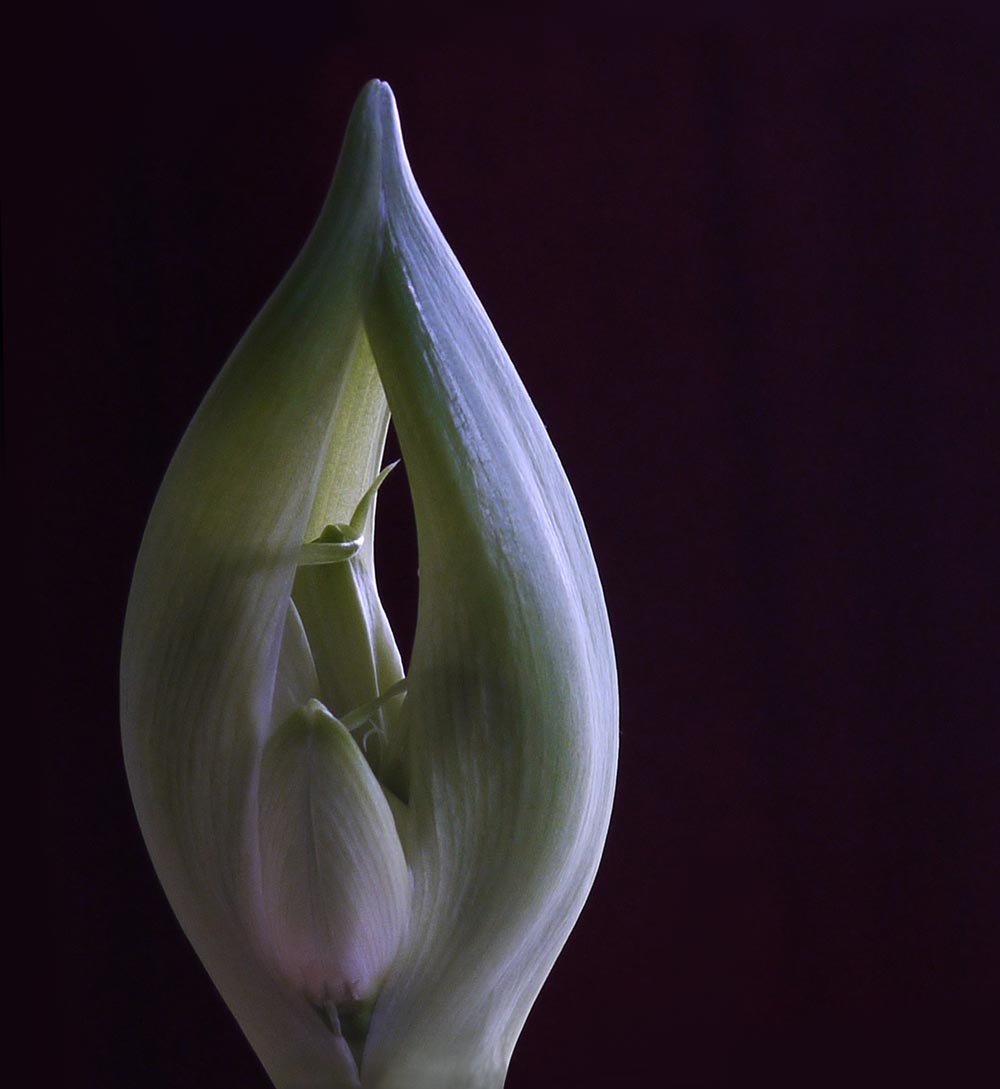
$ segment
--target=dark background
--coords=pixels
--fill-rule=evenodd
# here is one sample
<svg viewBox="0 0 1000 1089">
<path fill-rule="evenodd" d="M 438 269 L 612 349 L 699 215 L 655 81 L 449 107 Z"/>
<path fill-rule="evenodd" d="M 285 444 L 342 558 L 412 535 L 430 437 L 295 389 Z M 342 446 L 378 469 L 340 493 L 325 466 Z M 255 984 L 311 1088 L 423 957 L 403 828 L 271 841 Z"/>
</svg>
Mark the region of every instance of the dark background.
<svg viewBox="0 0 1000 1089">
<path fill-rule="evenodd" d="M 404 27 L 382 15 L 332 6 L 323 18 L 243 16 L 232 26 L 186 14 L 41 15 L 11 57 L 4 254 L 8 461 L 25 506 L 10 537 L 25 552 L 12 569 L 27 600 L 16 626 L 27 653 L 12 682 L 28 699 L 36 772 L 24 778 L 46 851 L 50 913 L 36 1014 L 46 1030 L 45 1083 L 101 1087 L 265 1089 L 267 1081 L 176 925 L 147 860 L 129 802 L 118 746 L 117 648 L 133 559 L 161 475 L 202 394 L 302 243 L 323 198 L 355 93 L 373 75 L 393 84 L 416 177 L 522 375 L 572 479 L 603 576 L 619 657 L 622 703 L 620 788 L 605 860 L 588 907 L 528 1021 L 507 1088 L 958 1085 L 994 1077 L 1000 991 L 997 672 L 997 385 L 1000 333 L 998 44 L 996 28 L 972 23 L 854 21 L 796 32 L 711 23 L 579 33 L 553 19 L 517 27 Z M 413 553 L 402 477 L 385 488 L 379 578 L 404 643 L 413 624 Z"/>
</svg>

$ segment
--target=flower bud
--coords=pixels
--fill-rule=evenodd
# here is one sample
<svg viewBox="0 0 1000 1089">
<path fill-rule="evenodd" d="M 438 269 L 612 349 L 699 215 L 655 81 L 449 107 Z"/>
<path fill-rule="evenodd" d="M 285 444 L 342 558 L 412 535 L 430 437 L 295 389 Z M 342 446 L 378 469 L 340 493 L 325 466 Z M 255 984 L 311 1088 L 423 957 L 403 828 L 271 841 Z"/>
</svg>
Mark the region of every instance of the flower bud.
<svg viewBox="0 0 1000 1089">
<path fill-rule="evenodd" d="M 157 872 L 184 929 L 278 1089 L 500 1089 L 519 1029 L 587 897 L 609 823 L 617 753 L 617 687 L 611 638 L 598 575 L 575 500 L 547 434 L 477 298 L 423 202 L 408 166 L 390 89 L 376 80 L 365 88 L 353 113 L 331 192 L 306 246 L 211 388 L 168 469 L 142 541 L 126 617 L 121 676 L 123 744 L 134 804 Z M 373 542 L 378 472 L 391 409 L 411 486 L 420 560 L 420 599 L 412 659 L 406 676 L 376 589 Z"/>
<path fill-rule="evenodd" d="M 349 730 L 314 699 L 288 717 L 263 747 L 259 785 L 260 912 L 258 918 L 260 947 L 294 991 L 300 991 L 322 1016 L 338 1024 L 342 1010 L 354 1011 L 372 1002 L 396 954 L 408 923 L 410 887 L 406 862 L 388 801 Z"/>
</svg>

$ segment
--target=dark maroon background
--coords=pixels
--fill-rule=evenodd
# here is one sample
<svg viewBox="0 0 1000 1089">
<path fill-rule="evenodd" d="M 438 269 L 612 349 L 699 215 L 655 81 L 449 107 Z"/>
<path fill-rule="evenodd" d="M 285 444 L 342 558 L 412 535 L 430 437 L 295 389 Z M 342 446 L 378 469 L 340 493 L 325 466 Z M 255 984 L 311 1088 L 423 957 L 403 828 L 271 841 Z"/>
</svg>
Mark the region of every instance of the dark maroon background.
<svg viewBox="0 0 1000 1089">
<path fill-rule="evenodd" d="M 162 472 L 200 397 L 303 241 L 325 192 L 354 95 L 374 75 L 394 85 L 416 177 L 532 393 L 576 490 L 603 576 L 620 662 L 622 701 L 620 790 L 606 856 L 592 898 L 521 1036 L 507 1088 L 960 1085 L 995 1074 L 1000 981 L 997 491 L 1000 229 L 999 36 L 988 25 L 858 22 L 793 33 L 713 25 L 579 35 L 557 22 L 403 32 L 384 15 L 333 8 L 324 18 L 242 16 L 230 27 L 183 15 L 54 16 L 16 47 L 4 253 L 9 465 L 27 491 L 25 520 L 15 524 L 28 599 L 22 641 L 31 653 L 13 685 L 30 696 L 42 795 L 51 907 L 36 1015 L 46 1033 L 45 1083 L 101 1087 L 265 1089 L 267 1081 L 171 917 L 140 842 L 120 763 L 116 703 L 118 641 L 134 554 Z M 386 486 L 380 579 L 405 639 L 413 618 L 412 550 L 401 478 Z"/>
</svg>

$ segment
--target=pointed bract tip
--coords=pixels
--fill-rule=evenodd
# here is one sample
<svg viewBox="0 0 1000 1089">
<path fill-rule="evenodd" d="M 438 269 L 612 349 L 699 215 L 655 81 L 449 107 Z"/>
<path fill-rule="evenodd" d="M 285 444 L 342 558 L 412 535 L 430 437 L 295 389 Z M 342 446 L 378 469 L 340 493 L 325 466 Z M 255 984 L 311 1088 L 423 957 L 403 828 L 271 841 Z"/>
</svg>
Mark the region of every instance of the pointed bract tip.
<svg viewBox="0 0 1000 1089">
<path fill-rule="evenodd" d="M 387 157 L 386 163 L 405 159 L 399 115 L 394 95 L 390 86 L 387 82 L 375 78 L 364 85 L 356 101 L 351 117 L 350 128 L 360 122 L 365 131 L 376 134 Z"/>
<path fill-rule="evenodd" d="M 354 112 L 362 111 L 372 117 L 381 120 L 390 120 L 396 115 L 396 107 L 395 98 L 389 83 L 379 79 L 371 79 L 362 88 L 355 103 Z"/>
</svg>

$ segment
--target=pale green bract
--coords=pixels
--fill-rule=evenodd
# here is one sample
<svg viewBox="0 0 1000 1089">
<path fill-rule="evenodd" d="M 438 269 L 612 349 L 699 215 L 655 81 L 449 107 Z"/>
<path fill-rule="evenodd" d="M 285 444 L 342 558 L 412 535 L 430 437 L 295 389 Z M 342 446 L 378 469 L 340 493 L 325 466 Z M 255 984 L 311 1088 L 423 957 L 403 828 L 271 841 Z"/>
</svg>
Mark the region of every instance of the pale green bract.
<svg viewBox="0 0 1000 1089">
<path fill-rule="evenodd" d="M 386 83 L 367 84 L 352 115 L 332 189 L 307 245 L 212 386 L 169 467 L 143 538 L 128 606 L 121 673 L 124 752 L 135 806 L 152 859 L 178 919 L 278 1089 L 499 1089 L 524 1020 L 583 905 L 595 874 L 609 822 L 617 754 L 617 686 L 612 644 L 599 578 L 575 500 L 546 432 L 479 302 L 420 196 L 404 154 L 393 97 Z M 391 407 L 410 485 L 418 533 L 420 596 L 412 660 L 407 678 L 376 589 L 372 543 L 376 488 Z"/>
</svg>

